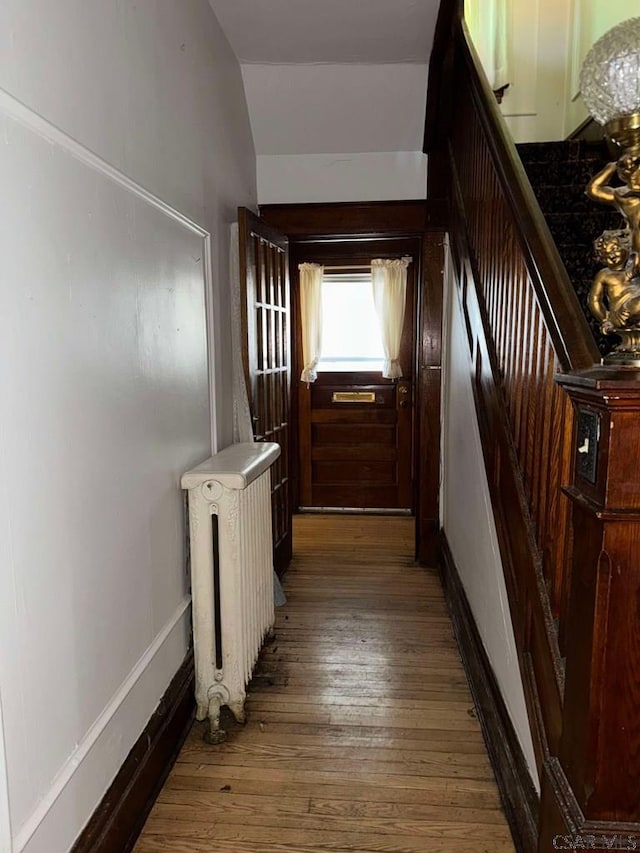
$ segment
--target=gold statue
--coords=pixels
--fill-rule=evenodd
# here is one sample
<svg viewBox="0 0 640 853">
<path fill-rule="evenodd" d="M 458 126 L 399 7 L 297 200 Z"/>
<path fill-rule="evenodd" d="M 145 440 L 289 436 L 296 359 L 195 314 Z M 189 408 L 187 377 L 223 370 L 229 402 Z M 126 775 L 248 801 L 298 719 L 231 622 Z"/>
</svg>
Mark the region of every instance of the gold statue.
<svg viewBox="0 0 640 853">
<path fill-rule="evenodd" d="M 600 323 L 601 331 L 605 334 L 616 334 L 622 339 L 620 344 L 605 358 L 605 362 L 623 364 L 640 365 L 640 277 L 637 270 L 638 254 L 631 251 L 633 236 L 630 230 L 606 231 L 594 242 L 595 258 L 605 266 L 596 274 L 588 296 L 588 304 L 592 313 Z"/>
<path fill-rule="evenodd" d="M 587 195 L 593 199 L 610 204 L 617 208 L 626 220 L 629 228 L 631 239 L 631 249 L 634 255 L 633 264 L 636 273 L 640 273 L 640 150 L 636 148 L 627 151 L 615 162 L 608 163 L 589 183 L 587 189 Z M 608 181 L 617 173 L 624 186 L 616 187 L 608 186 Z"/>
</svg>

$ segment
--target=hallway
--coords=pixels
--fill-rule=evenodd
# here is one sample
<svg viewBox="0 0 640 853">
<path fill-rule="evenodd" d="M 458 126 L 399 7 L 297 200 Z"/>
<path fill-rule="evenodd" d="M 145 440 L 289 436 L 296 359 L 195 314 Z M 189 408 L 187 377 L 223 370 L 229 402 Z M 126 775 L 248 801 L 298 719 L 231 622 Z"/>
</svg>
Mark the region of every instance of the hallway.
<svg viewBox="0 0 640 853">
<path fill-rule="evenodd" d="M 249 694 L 247 726 L 232 728 L 225 744 L 211 748 L 202 741 L 203 724 L 195 724 L 161 793 L 135 849 L 136 853 L 271 853 L 348 853 L 506 853 L 514 850 L 484 746 L 436 573 L 413 564 L 413 518 L 303 515 L 294 518 L 294 559 L 284 581 L 288 604 L 276 612 L 276 640 L 265 649 Z"/>
</svg>

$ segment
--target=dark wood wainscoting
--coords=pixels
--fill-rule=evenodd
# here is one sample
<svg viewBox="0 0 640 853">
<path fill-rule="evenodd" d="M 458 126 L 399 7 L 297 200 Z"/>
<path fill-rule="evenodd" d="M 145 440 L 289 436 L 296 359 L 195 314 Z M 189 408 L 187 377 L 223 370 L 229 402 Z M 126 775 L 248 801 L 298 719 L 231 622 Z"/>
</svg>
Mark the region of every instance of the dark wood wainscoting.
<svg viewBox="0 0 640 853">
<path fill-rule="evenodd" d="M 426 144 L 430 158 L 429 189 L 451 199 L 451 238 L 455 295 L 464 310 L 472 366 L 472 382 L 485 463 L 524 689 L 542 785 L 538 849 L 542 853 L 558 849 L 640 849 L 640 642 L 640 567 L 640 487 L 635 463 L 640 445 L 640 373 L 600 364 L 600 354 L 566 270 L 462 21 L 463 0 L 442 0 L 431 66 Z"/>
</svg>

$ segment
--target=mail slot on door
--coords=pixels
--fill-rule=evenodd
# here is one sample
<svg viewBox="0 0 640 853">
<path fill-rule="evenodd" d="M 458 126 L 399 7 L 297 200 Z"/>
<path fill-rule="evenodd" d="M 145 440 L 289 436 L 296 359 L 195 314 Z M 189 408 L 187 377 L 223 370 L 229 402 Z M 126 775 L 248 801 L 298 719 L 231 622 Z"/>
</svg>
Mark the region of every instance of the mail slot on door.
<svg viewBox="0 0 640 853">
<path fill-rule="evenodd" d="M 332 397 L 332 403 L 363 403 L 376 404 L 376 396 L 375 392 L 365 391 L 346 391 L 342 392 L 333 392 Z"/>
</svg>

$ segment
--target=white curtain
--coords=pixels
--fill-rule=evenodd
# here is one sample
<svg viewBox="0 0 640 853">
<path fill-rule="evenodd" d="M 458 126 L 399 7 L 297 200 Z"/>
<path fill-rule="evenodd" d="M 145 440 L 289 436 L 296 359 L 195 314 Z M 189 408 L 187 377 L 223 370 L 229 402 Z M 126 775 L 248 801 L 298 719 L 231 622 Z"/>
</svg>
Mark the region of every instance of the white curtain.
<svg viewBox="0 0 640 853">
<path fill-rule="evenodd" d="M 512 82 L 509 78 L 508 47 L 508 0 L 465 0 L 465 18 L 474 44 L 479 55 L 490 85 L 494 91 Z"/>
<path fill-rule="evenodd" d="M 385 361 L 382 375 L 386 378 L 395 379 L 402 377 L 402 368 L 399 362 L 400 347 L 405 311 L 407 279 L 407 268 L 411 258 L 404 258 L 395 260 L 379 259 L 372 260 L 371 265 L 373 296 L 382 339 Z"/>
<path fill-rule="evenodd" d="M 300 277 L 300 297 L 302 332 L 303 358 L 303 369 L 300 380 L 309 384 L 316 381 L 318 375 L 316 370 L 321 354 L 322 332 L 322 283 L 324 272 L 324 266 L 313 263 L 303 263 L 299 265 Z"/>
</svg>

